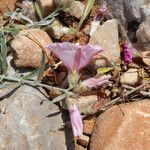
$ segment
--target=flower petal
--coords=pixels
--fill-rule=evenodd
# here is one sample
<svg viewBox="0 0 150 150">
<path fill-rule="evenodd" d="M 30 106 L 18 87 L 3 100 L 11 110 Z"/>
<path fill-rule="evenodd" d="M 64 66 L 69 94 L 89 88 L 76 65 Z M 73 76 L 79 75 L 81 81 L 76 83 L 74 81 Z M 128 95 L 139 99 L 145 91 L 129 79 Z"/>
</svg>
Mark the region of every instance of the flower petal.
<svg viewBox="0 0 150 150">
<path fill-rule="evenodd" d="M 103 50 L 100 46 L 88 44 L 81 47 L 81 55 L 80 62 L 78 68 L 78 70 L 82 69 L 84 67 L 91 61 L 92 57 L 98 53 L 99 52 Z"/>
<path fill-rule="evenodd" d="M 123 62 L 124 60 L 125 64 L 128 64 L 132 62 L 132 56 L 133 58 L 131 51 L 126 43 L 125 45 L 124 43 L 123 48 Z"/>
<path fill-rule="evenodd" d="M 79 46 L 77 45 L 72 43 L 66 42 L 62 43 L 55 43 L 48 46 L 49 49 L 53 51 L 58 58 L 63 61 L 64 64 L 68 69 L 73 71 L 76 70 L 78 71 L 84 67 L 90 62 L 91 58 L 95 55 L 100 51 L 102 51 L 102 48 L 98 46 L 87 44 L 89 45 Z"/>
<path fill-rule="evenodd" d="M 75 104 L 70 106 L 69 107 L 70 116 L 72 128 L 74 137 L 78 137 L 81 136 L 81 135 L 83 131 L 83 127 L 81 115 L 79 111 L 77 106 Z"/>
<path fill-rule="evenodd" d="M 59 59 L 63 61 L 64 65 L 70 70 L 73 70 L 74 63 L 76 54 L 78 50 L 79 48 L 80 50 L 80 46 L 77 45 L 72 43 L 66 42 L 62 42 L 64 43 L 55 43 L 48 46 L 47 46 Z M 78 61 L 77 59 L 76 61 Z"/>
<path fill-rule="evenodd" d="M 108 76 L 104 75 L 104 76 L 97 78 L 90 78 L 86 80 L 83 81 L 82 84 L 87 87 L 92 88 L 103 85 L 103 84 L 110 83 L 109 79 L 112 77 L 109 75 Z"/>
</svg>

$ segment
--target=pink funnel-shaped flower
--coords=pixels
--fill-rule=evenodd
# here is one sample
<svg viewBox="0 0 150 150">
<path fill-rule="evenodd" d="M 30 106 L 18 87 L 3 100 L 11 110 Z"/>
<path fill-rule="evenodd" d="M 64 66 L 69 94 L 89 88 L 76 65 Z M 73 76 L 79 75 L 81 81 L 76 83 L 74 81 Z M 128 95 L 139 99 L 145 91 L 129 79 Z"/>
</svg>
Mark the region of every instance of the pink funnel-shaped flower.
<svg viewBox="0 0 150 150">
<path fill-rule="evenodd" d="M 78 71 L 82 68 L 86 66 L 90 61 L 92 57 L 98 53 L 100 51 L 102 51 L 102 48 L 98 46 L 94 45 L 87 44 L 87 45 L 80 46 L 72 43 L 66 42 L 62 42 L 64 43 L 55 43 L 48 46 L 49 49 L 61 60 L 62 60 L 64 64 L 69 70 L 74 71 Z"/>
<path fill-rule="evenodd" d="M 81 115 L 79 111 L 77 106 L 75 105 L 76 104 L 69 106 L 69 110 L 71 122 L 73 133 L 74 137 L 78 137 L 81 136 L 81 135 L 83 131 L 83 127 Z"/>
<path fill-rule="evenodd" d="M 123 62 L 124 60 L 125 64 L 128 64 L 132 62 L 132 56 L 133 58 L 131 51 L 126 43 L 125 45 L 124 43 L 123 48 Z"/>
<path fill-rule="evenodd" d="M 96 78 L 90 78 L 86 80 L 83 81 L 82 84 L 87 87 L 92 88 L 99 86 L 100 86 L 107 83 L 112 83 L 108 80 L 112 77 L 110 75 L 106 76 L 105 74 L 104 76 Z"/>
</svg>

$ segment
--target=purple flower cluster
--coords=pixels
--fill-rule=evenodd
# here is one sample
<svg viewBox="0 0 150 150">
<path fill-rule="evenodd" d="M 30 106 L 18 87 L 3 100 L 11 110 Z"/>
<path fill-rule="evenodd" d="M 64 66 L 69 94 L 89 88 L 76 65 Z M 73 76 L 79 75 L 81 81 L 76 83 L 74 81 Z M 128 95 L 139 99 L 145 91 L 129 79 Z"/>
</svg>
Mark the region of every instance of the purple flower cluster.
<svg viewBox="0 0 150 150">
<path fill-rule="evenodd" d="M 123 60 L 125 64 L 130 64 L 132 61 L 132 57 L 133 57 L 131 52 L 131 48 L 130 50 L 127 44 L 123 44 Z"/>
</svg>

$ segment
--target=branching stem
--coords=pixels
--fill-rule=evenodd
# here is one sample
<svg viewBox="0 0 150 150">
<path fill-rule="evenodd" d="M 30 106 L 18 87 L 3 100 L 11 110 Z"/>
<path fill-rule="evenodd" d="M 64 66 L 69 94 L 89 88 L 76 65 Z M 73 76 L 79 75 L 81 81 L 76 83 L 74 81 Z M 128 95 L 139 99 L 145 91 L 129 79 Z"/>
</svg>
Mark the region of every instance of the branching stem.
<svg viewBox="0 0 150 150">
<path fill-rule="evenodd" d="M 3 80 L 16 82 L 24 84 L 32 85 L 33 86 L 37 86 L 49 89 L 49 90 L 53 90 L 51 89 L 56 90 L 66 93 L 73 95 L 72 94 L 74 93 L 72 92 L 67 89 L 63 89 L 58 87 L 52 86 L 38 82 L 30 80 L 26 80 L 21 78 L 13 77 L 11 77 L 0 75 L 0 80 Z"/>
</svg>

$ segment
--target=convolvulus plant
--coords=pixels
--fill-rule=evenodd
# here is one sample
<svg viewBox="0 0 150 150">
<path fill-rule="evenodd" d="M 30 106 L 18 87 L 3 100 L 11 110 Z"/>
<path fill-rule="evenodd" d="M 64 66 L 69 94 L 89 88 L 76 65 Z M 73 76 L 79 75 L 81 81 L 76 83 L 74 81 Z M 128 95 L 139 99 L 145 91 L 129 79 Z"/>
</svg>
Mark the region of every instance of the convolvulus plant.
<svg viewBox="0 0 150 150">
<path fill-rule="evenodd" d="M 89 63 L 93 56 L 102 51 L 102 49 L 100 46 L 94 45 L 89 44 L 80 46 L 80 45 L 67 42 L 63 42 L 65 43 L 56 43 L 49 45 L 48 44 L 48 48 L 64 63 L 64 65 L 68 68 L 69 72 L 68 76 L 69 86 L 72 87 L 76 86 L 79 82 L 79 71 Z M 70 114 L 71 123 L 73 131 L 74 136 L 77 137 L 81 136 L 83 129 L 82 121 L 81 116 L 79 112 L 78 107 L 73 103 L 69 97 L 66 100 Z M 98 86 L 99 86 L 105 83 L 108 83 L 109 76 L 103 76 L 105 77 L 97 78 L 91 78 L 87 80 L 83 81 L 82 85 L 92 88 Z"/>
</svg>

